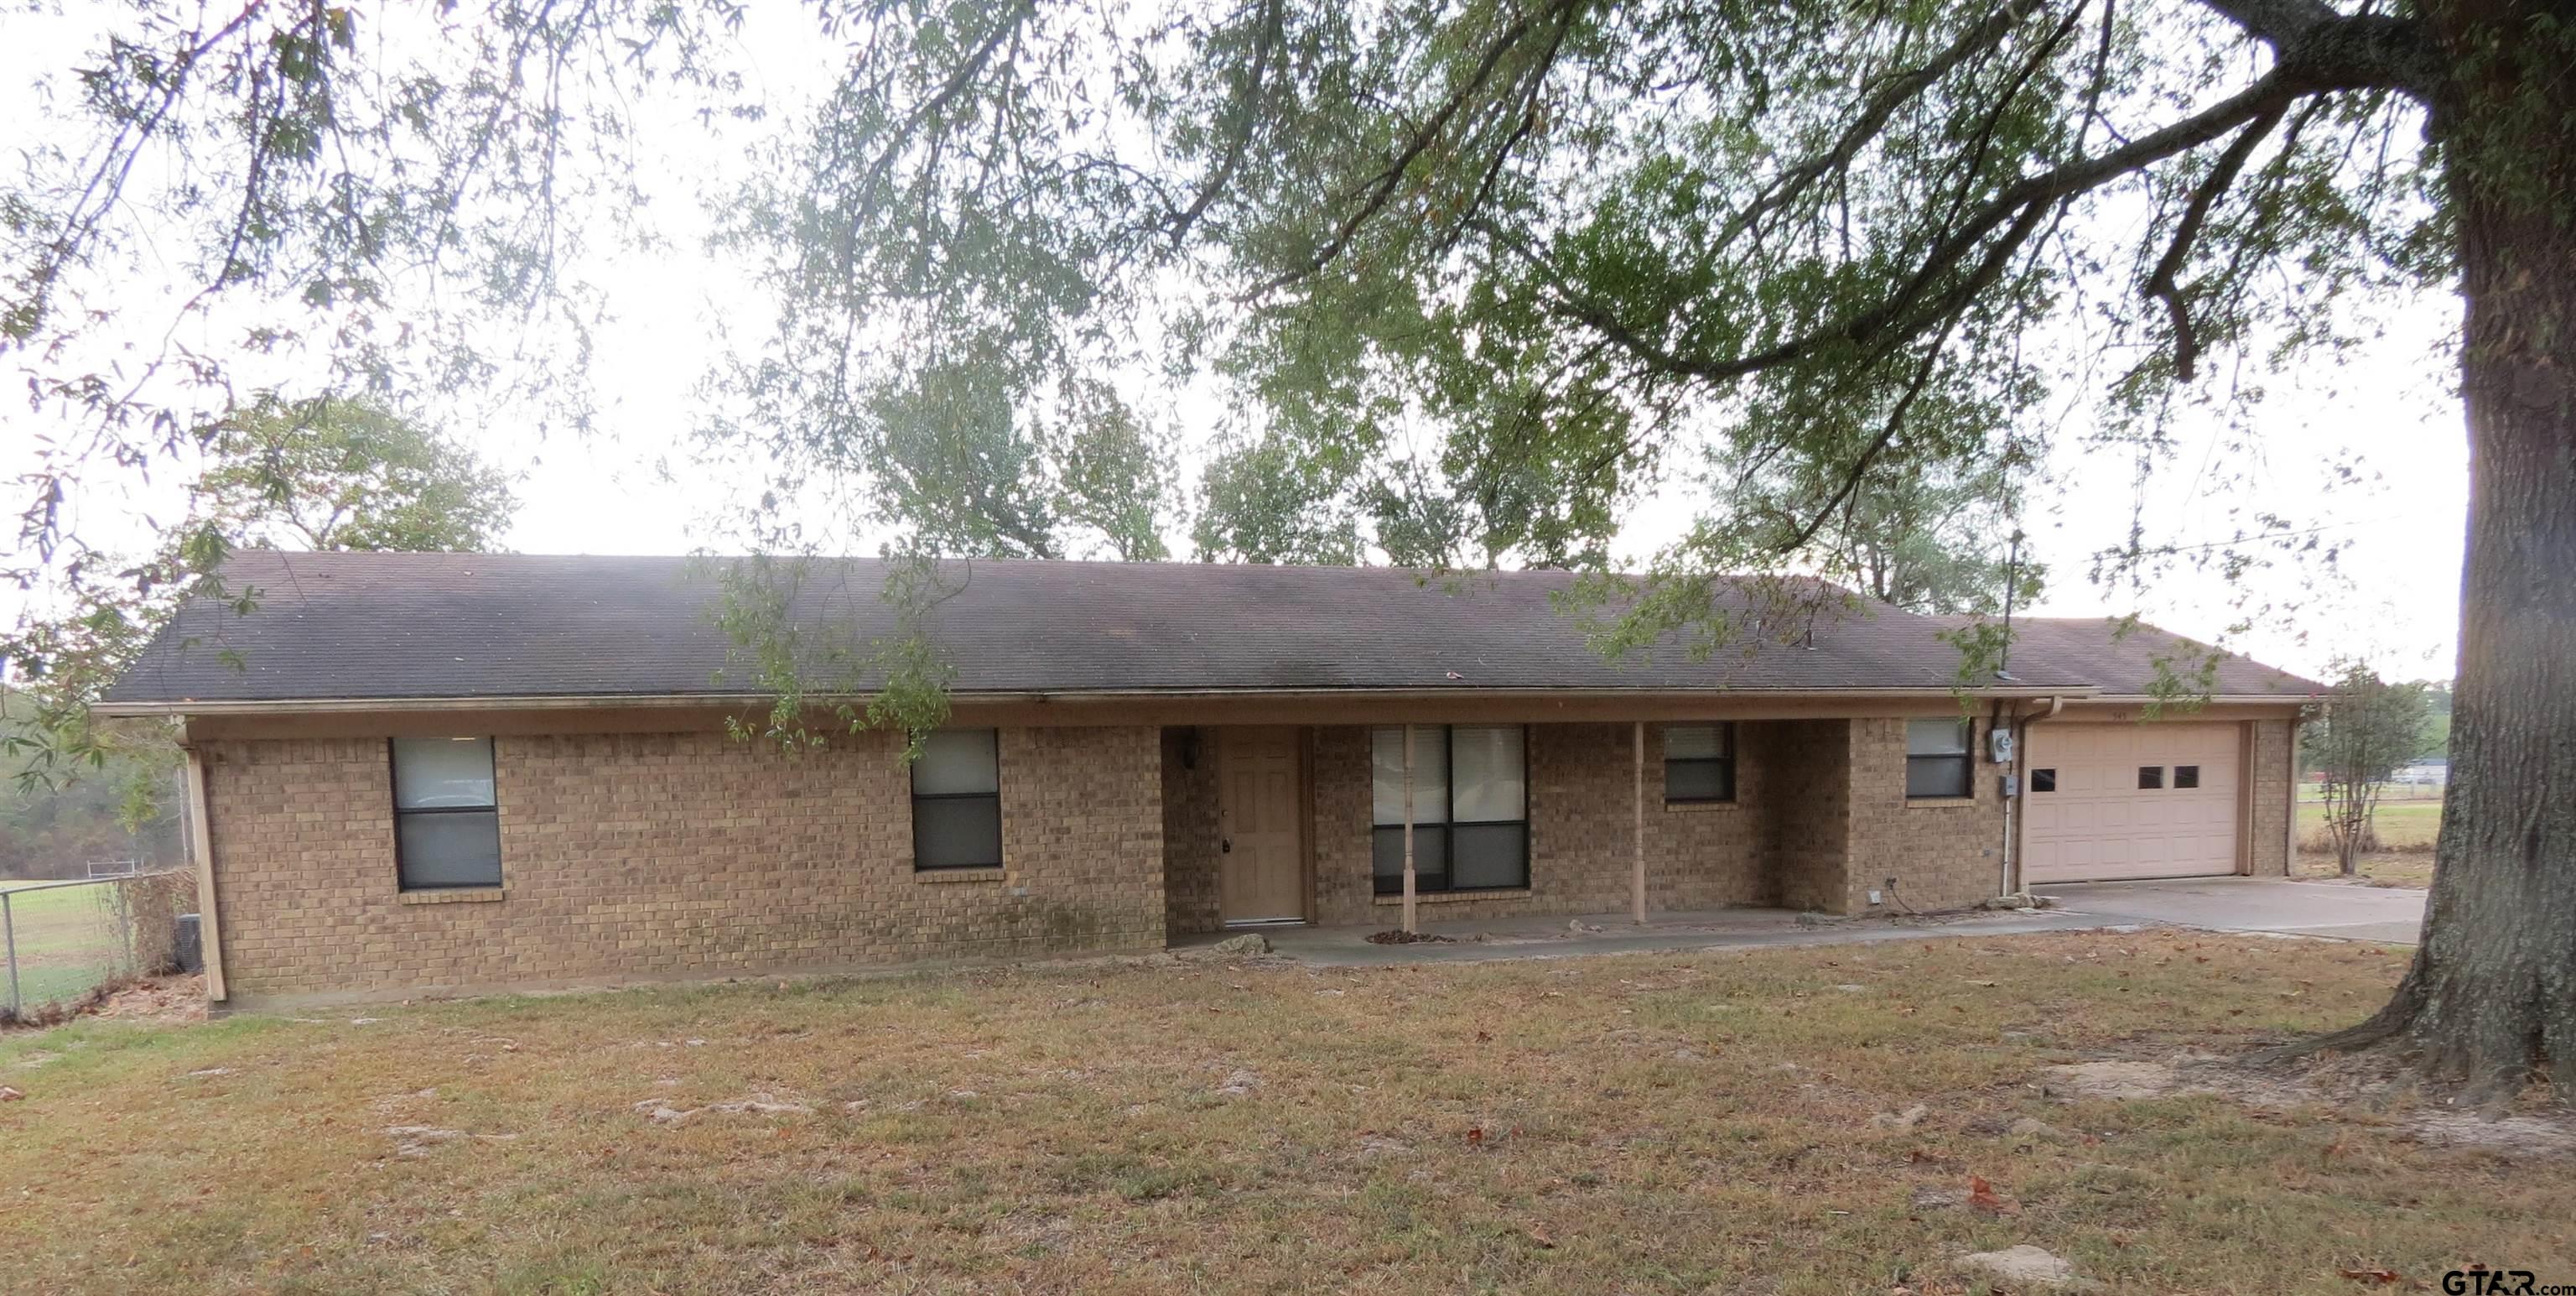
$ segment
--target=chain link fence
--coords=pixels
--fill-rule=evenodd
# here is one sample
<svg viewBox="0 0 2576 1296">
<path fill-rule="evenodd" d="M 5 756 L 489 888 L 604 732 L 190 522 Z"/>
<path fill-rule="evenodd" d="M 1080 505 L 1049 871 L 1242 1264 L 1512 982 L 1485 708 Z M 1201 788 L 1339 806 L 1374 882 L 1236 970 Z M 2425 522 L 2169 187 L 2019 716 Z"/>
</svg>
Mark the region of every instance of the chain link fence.
<svg viewBox="0 0 2576 1296">
<path fill-rule="evenodd" d="M 194 908 L 193 877 L 182 869 L 65 881 L 0 884 L 0 950 L 6 951 L 5 1022 L 39 1023 L 58 1019 L 92 997 L 139 977 L 167 971 L 179 964 L 179 915 Z"/>
</svg>

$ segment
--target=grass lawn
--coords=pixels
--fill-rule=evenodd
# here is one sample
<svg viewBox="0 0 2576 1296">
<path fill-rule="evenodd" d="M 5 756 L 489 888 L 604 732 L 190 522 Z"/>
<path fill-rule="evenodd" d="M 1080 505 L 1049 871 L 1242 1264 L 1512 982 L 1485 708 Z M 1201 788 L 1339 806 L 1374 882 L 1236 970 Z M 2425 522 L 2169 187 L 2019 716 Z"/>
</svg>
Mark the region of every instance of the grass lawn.
<svg viewBox="0 0 2576 1296">
<path fill-rule="evenodd" d="M 2345 1293 L 2344 1270 L 2392 1269 L 2420 1289 L 2471 1260 L 2576 1280 L 2576 1164 L 2416 1141 L 2391 1111 L 2188 1097 L 2065 1101 L 2041 1090 L 2052 1064 L 2236 1046 L 2354 1021 L 2379 1003 L 2404 960 L 2378 947 L 2147 932 L 1347 971 L 1207 963 L 1039 968 L 897 979 L 710 987 L 333 1012 L 326 1021 L 244 1016 L 185 1028 L 94 1022 L 0 1039 L 0 1078 L 28 1095 L 0 1106 L 0 1243 L 10 1288 L 32 1291 L 418 1291 L 1194 1290 L 1966 1292 L 1952 1257 L 2026 1242 L 2048 1247 L 2115 1289 Z M 1991 1184 L 1993 1210 L 1964 1201 L 1974 1175 Z M 2065 1132 L 2010 1136 L 2025 1116 Z M 1921 1103 L 1918 1122 L 1872 1120 Z"/>
<path fill-rule="evenodd" d="M 2364 854 L 2356 863 L 2360 875 L 2383 885 L 2429 887 L 2433 871 L 2432 848 L 2441 820 L 2441 804 L 2438 800 L 2382 802 L 2375 812 L 2374 826 L 2383 850 Z M 2339 875 L 2339 864 L 2330 847 L 2323 826 L 2322 803 L 2302 802 L 2298 807 L 2299 875 L 2330 878 Z"/>
</svg>

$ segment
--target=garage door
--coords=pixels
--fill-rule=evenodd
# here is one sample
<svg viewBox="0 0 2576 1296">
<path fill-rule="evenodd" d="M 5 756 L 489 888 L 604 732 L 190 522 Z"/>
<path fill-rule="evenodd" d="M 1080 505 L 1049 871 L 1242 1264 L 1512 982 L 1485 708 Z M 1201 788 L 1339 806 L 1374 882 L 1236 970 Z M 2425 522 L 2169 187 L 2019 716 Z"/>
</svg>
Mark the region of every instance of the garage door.
<svg viewBox="0 0 2576 1296">
<path fill-rule="evenodd" d="M 2027 731 L 2024 847 L 2026 884 L 2236 873 L 2239 802 L 2240 727 L 2234 724 L 2111 723 L 2035 725 Z"/>
</svg>

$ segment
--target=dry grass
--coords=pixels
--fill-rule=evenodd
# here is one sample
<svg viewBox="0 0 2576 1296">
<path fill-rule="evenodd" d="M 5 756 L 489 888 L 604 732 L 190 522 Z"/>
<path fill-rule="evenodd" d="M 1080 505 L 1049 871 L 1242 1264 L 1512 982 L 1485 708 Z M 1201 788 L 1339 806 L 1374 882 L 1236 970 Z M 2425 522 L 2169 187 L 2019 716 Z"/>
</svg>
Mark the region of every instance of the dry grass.
<svg viewBox="0 0 2576 1296">
<path fill-rule="evenodd" d="M 2356 860 L 2356 875 L 2373 885 L 2386 887 L 2429 888 L 2434 872 L 2434 856 L 2429 852 L 2391 853 L 2365 853 Z M 2335 879 L 2341 876 L 2339 858 L 2330 852 L 2303 850 L 2296 859 L 2295 878 Z"/>
<path fill-rule="evenodd" d="M 2576 1256 L 2576 1165 L 2416 1142 L 2396 1114 L 2209 1097 L 2060 1101 L 2035 1086 L 2052 1063 L 2242 1045 L 2350 1022 L 2378 1004 L 2403 961 L 2374 947 L 2165 934 L 1998 939 L 1353 971 L 1195 963 L 630 992 L 158 1026 L 96 1021 L 0 1041 L 0 1078 L 29 1096 L 0 1106 L 0 1238 L 16 1290 L 184 1291 L 1435 1290 L 1963 1291 L 1956 1254 L 2036 1242 L 2117 1288 L 2159 1291 L 2346 1291 L 2341 1269 L 2389 1268 L 2422 1283 L 2465 1261 L 2548 1270 Z M 811 1111 L 707 1110 L 674 1124 L 644 1114 L 754 1097 Z M 2010 1214 L 1961 1202 L 1973 1174 L 1990 1182 Z M 2065 1140 L 2004 1135 L 2023 1116 L 2073 1131 Z M 1911 1129 L 1871 1121 L 1920 1103 L 1929 1110 Z"/>
<path fill-rule="evenodd" d="M 2380 849 L 2364 853 L 2355 863 L 2360 876 L 2379 886 L 2429 888 L 2434 869 L 2434 845 L 2441 819 L 2440 801 L 2383 801 L 2373 819 Z M 2299 848 L 2296 876 L 2331 878 L 2341 875 L 2331 836 L 2324 828 L 2321 804 L 2306 801 L 2298 806 Z"/>
</svg>

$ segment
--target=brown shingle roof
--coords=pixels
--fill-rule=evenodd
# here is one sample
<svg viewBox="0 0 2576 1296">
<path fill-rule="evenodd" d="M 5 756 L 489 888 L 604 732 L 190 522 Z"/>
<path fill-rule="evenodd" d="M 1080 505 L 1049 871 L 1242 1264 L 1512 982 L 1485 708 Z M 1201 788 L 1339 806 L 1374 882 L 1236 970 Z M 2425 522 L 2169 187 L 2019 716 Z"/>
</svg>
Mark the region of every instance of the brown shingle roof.
<svg viewBox="0 0 2576 1296">
<path fill-rule="evenodd" d="M 1948 690 L 1957 680 L 1959 653 L 1938 637 L 1946 622 L 1882 608 L 1818 619 L 1812 645 L 1769 642 L 1724 650 L 1702 661 L 1674 646 L 1619 661 L 1605 660 L 1555 602 L 1576 580 L 1564 572 L 1491 572 L 1429 582 L 1399 569 L 971 560 L 942 567 L 952 591 L 929 615 L 926 629 L 954 670 L 958 694 L 1384 690 Z M 191 601 L 107 696 L 110 706 L 205 701 L 746 695 L 760 691 L 712 617 L 720 602 L 719 560 L 635 557 L 244 552 L 226 566 L 227 587 L 257 590 L 257 608 L 241 615 L 212 600 Z M 815 566 L 790 605 L 796 626 L 859 645 L 896 629 L 883 589 L 889 565 L 877 560 L 832 560 Z M 2097 675 L 2074 653 L 2017 651 L 2014 674 L 2022 688 L 2083 688 Z"/>
<path fill-rule="evenodd" d="M 2188 690 L 2199 690 L 2205 663 L 2212 667 L 2207 683 L 2211 696 L 2305 699 L 2324 695 L 2327 686 L 2140 622 L 2124 630 L 2119 620 L 2101 617 L 2015 617 L 2010 669 L 2012 676 L 2080 674 L 2111 696 L 2146 696 L 2155 693 L 2158 680 L 2169 671 Z M 1953 626 L 1967 624 L 1968 617 L 1936 618 Z"/>
</svg>

